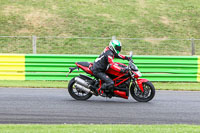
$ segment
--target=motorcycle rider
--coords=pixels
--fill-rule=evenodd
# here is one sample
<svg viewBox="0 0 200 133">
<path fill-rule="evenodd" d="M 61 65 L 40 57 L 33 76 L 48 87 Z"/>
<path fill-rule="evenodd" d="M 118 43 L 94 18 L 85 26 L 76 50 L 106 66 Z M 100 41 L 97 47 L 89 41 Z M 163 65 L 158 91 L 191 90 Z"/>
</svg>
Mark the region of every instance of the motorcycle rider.
<svg viewBox="0 0 200 133">
<path fill-rule="evenodd" d="M 91 66 L 91 70 L 96 77 L 104 81 L 105 82 L 102 86 L 102 89 L 104 89 L 106 93 L 107 92 L 113 92 L 114 84 L 113 80 L 105 73 L 106 69 L 107 71 L 109 67 L 110 68 L 118 72 L 122 72 L 123 73 L 127 72 L 127 70 L 126 68 L 122 68 L 114 64 L 113 59 L 115 58 L 119 58 L 124 60 L 128 60 L 131 58 L 123 55 L 122 55 L 119 53 L 121 50 L 122 45 L 120 41 L 116 40 L 111 40 L 108 47 L 106 47 L 99 57 L 95 60 L 92 67 Z"/>
</svg>

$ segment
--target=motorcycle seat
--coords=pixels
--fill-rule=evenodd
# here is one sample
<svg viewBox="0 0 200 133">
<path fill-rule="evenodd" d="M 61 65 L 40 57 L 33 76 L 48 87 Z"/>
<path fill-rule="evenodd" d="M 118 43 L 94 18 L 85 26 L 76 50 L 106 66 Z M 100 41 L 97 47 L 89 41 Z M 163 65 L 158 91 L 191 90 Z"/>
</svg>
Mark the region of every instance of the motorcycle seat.
<svg viewBox="0 0 200 133">
<path fill-rule="evenodd" d="M 78 62 L 76 63 L 82 66 L 87 67 L 88 67 L 92 64 L 94 63 L 86 62 Z"/>
</svg>

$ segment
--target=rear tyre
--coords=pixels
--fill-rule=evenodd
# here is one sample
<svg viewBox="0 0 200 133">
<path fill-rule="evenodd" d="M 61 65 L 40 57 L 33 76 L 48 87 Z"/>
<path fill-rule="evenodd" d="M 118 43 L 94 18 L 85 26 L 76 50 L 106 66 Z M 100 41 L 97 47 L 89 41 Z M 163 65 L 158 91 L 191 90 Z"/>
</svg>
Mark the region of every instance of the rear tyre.
<svg viewBox="0 0 200 133">
<path fill-rule="evenodd" d="M 76 88 L 74 84 L 75 84 L 75 78 L 74 78 L 72 79 L 71 79 L 68 85 L 68 91 L 69 93 L 74 99 L 79 100 L 85 100 L 89 99 L 92 95 L 91 93 L 87 93 L 80 90 Z"/>
<path fill-rule="evenodd" d="M 136 101 L 141 102 L 147 102 L 153 99 L 155 95 L 155 88 L 151 82 L 149 81 L 147 82 L 145 82 L 141 85 L 143 85 L 144 92 L 142 92 L 138 86 L 134 84 L 133 83 L 130 90 L 131 94 L 131 95 Z"/>
</svg>

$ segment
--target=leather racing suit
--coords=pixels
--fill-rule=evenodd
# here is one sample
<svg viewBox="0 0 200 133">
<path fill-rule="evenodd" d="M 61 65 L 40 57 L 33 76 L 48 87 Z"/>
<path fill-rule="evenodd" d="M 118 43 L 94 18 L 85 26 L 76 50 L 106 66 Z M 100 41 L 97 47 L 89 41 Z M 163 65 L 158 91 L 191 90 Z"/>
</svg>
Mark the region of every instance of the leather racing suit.
<svg viewBox="0 0 200 133">
<path fill-rule="evenodd" d="M 124 60 L 128 60 L 130 59 L 126 56 L 119 54 L 114 53 L 109 47 L 106 47 L 99 57 L 95 60 L 92 67 L 91 66 L 91 70 L 96 77 L 104 81 L 105 82 L 102 87 L 102 89 L 108 89 L 112 91 L 111 89 L 113 89 L 114 85 L 114 83 L 112 79 L 106 74 L 105 73 L 105 72 L 109 67 L 114 70 L 119 72 L 123 72 L 126 71 L 122 68 L 114 64 L 113 59 L 115 58 L 119 58 Z"/>
</svg>

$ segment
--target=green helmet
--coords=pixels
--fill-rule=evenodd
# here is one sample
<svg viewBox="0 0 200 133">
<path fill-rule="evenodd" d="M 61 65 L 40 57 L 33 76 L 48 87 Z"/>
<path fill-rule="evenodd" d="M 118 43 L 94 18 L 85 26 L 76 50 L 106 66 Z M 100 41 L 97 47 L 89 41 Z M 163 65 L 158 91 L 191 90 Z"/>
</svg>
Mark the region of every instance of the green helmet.
<svg viewBox="0 0 200 133">
<path fill-rule="evenodd" d="M 120 41 L 116 40 L 112 40 L 111 42 L 110 40 L 109 47 L 109 48 L 114 52 L 118 54 L 119 54 L 120 50 L 121 52 L 121 47 L 122 45 Z"/>
</svg>

